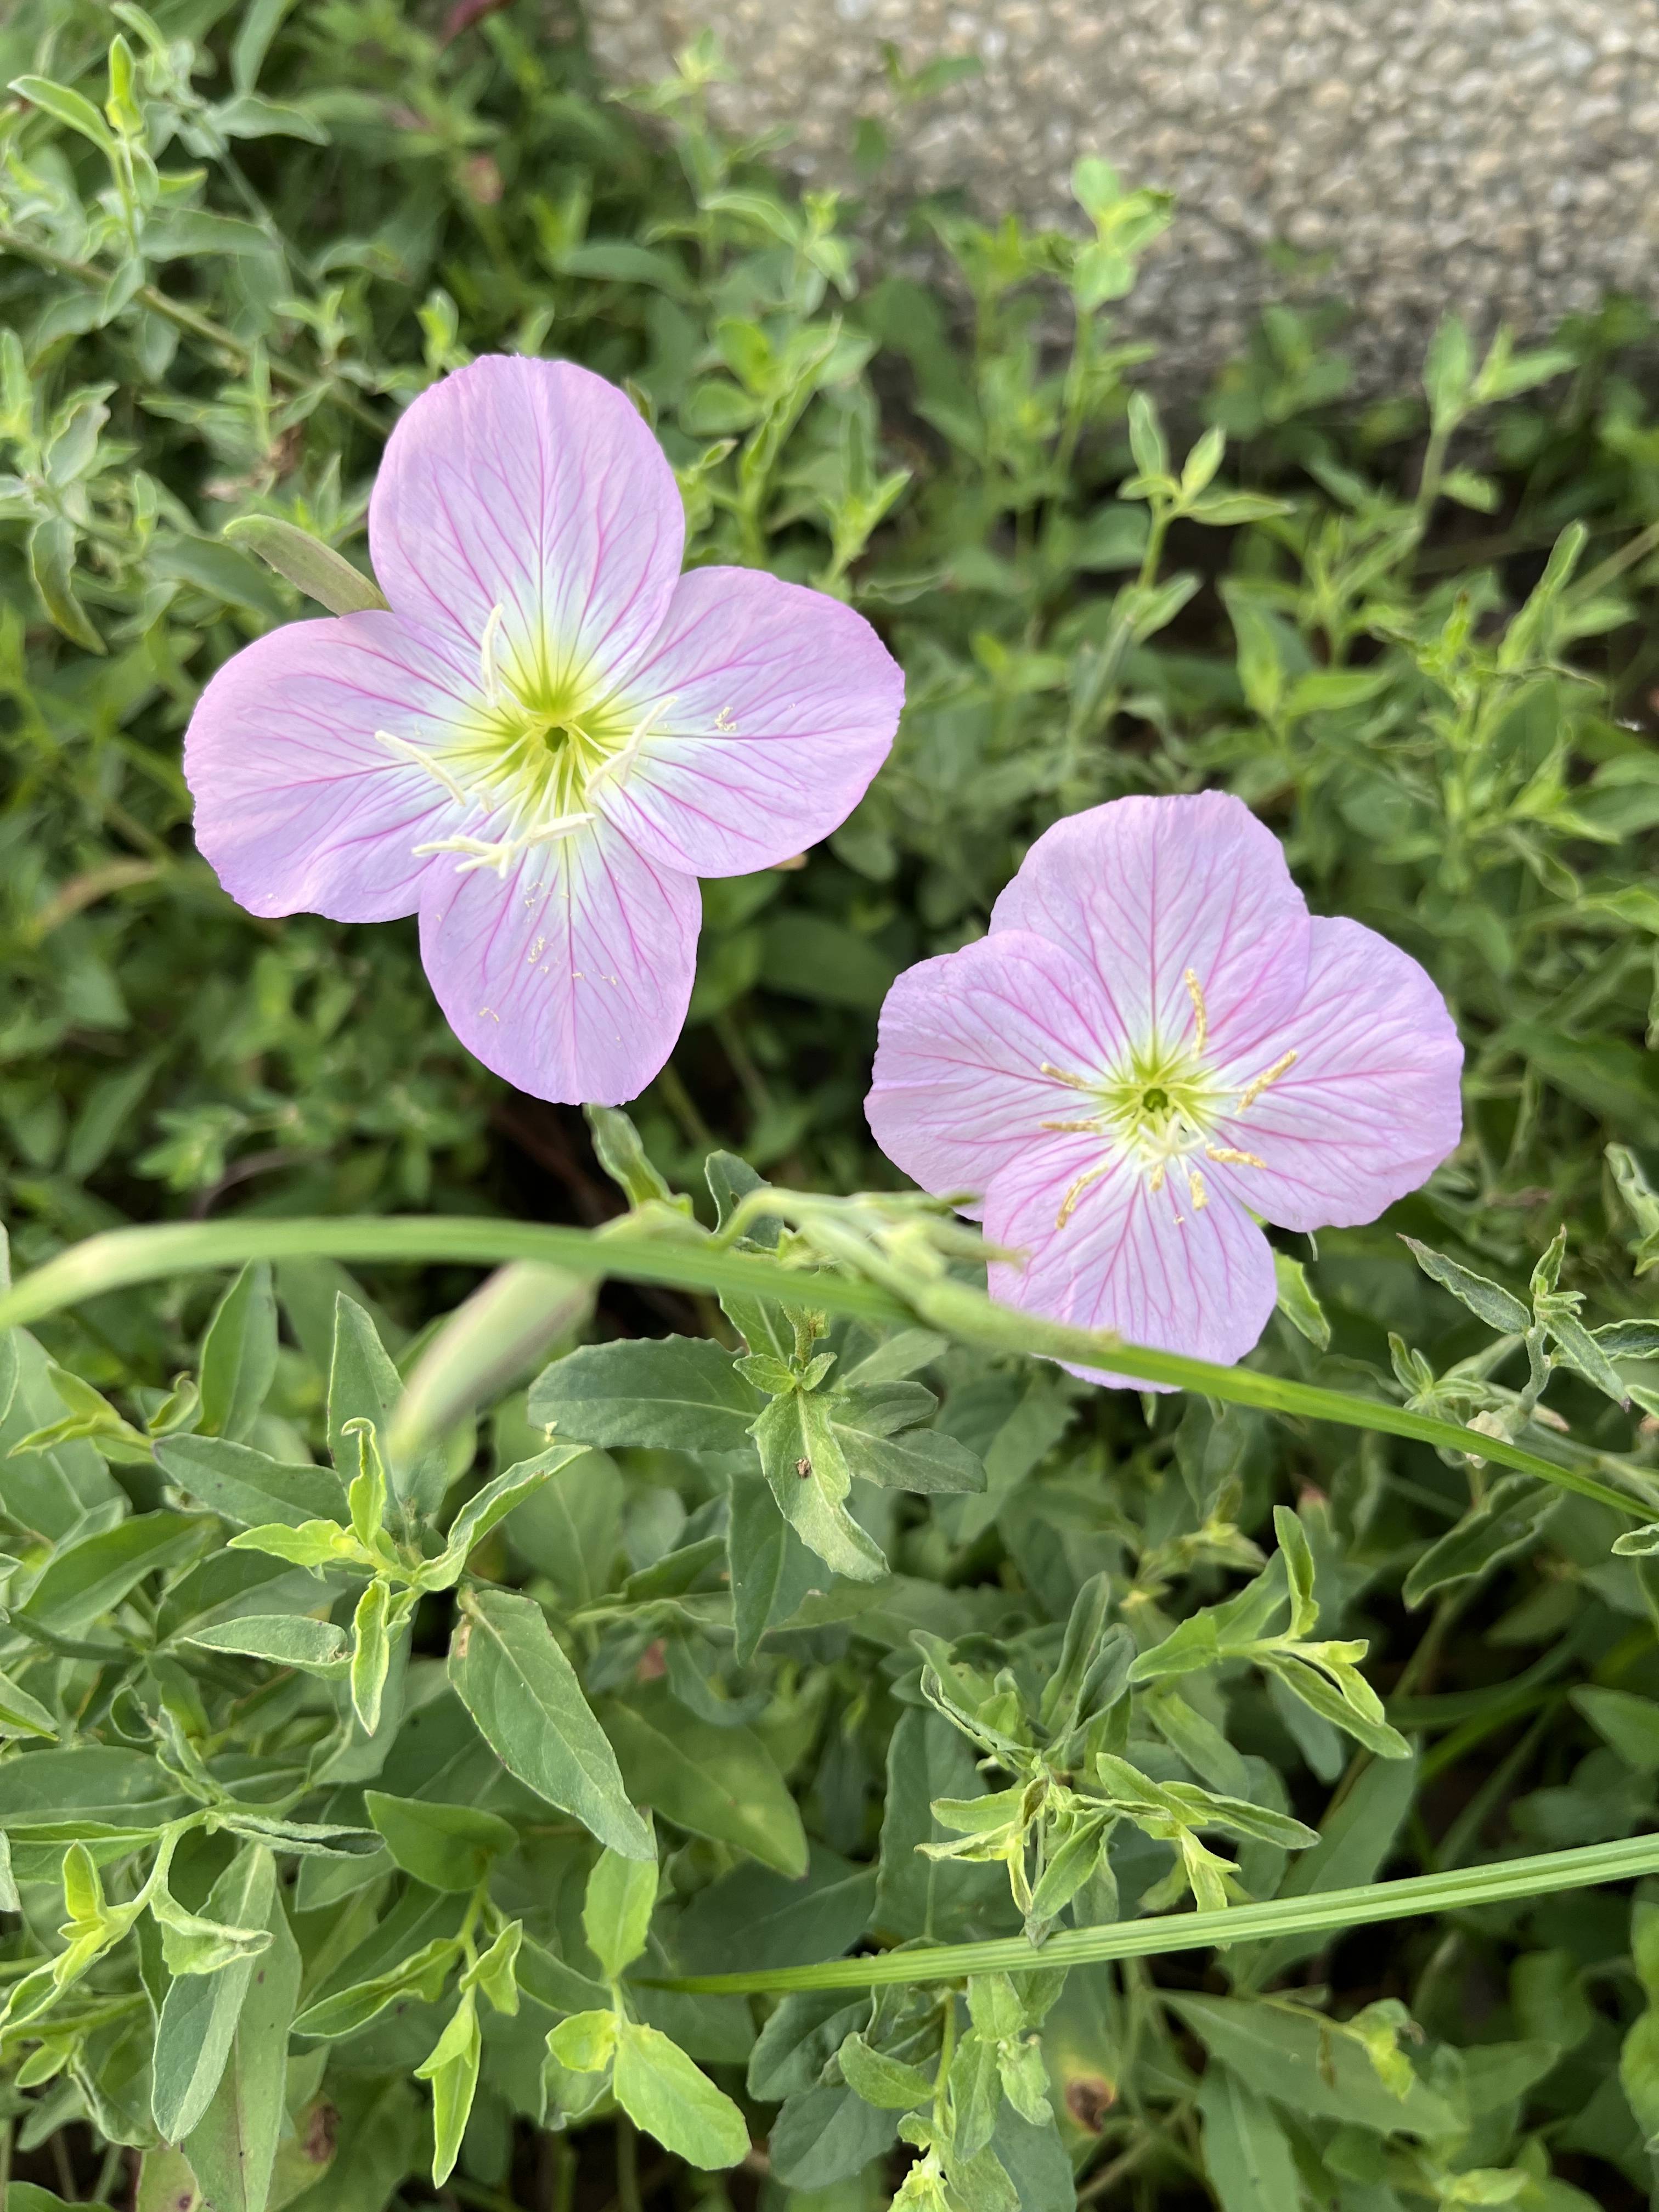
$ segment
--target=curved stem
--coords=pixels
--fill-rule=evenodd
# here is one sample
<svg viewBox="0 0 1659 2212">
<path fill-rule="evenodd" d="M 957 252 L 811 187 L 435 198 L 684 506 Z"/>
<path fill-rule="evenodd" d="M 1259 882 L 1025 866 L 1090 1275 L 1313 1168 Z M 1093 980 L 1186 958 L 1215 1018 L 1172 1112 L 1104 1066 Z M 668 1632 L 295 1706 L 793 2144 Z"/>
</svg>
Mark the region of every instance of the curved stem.
<svg viewBox="0 0 1659 2212">
<path fill-rule="evenodd" d="M 459 1216 L 228 1221 L 121 1229 L 90 1237 L 26 1276 L 0 1297 L 0 1328 L 26 1324 L 93 1297 L 185 1272 L 238 1265 L 252 1258 L 329 1257 L 343 1261 L 500 1263 L 536 1260 L 592 1279 L 611 1276 L 673 1286 L 804 1303 L 825 1312 L 906 1326 L 919 1318 L 967 1343 L 1110 1371 L 1265 1411 L 1401 1437 L 1513 1468 L 1638 1519 L 1659 1516 L 1659 1499 L 1645 1495 L 1641 1470 L 1630 1469 L 1628 1495 L 1568 1464 L 1387 1401 L 1344 1394 L 1246 1367 L 1228 1367 L 1123 1341 L 1108 1333 L 1079 1329 L 994 1302 L 982 1291 L 940 1274 L 911 1273 L 850 1236 L 820 1238 L 858 1273 L 803 1272 L 767 1255 L 723 1249 L 692 1230 L 641 1228 L 624 1222 L 602 1231 Z"/>
<path fill-rule="evenodd" d="M 1659 1872 L 1659 1833 L 1461 1869 L 1206 1911 L 1168 1915 L 1058 1932 L 1038 1948 L 1020 1938 L 902 1950 L 807 1966 L 664 1978 L 648 1984 L 700 1994 L 774 1993 L 952 1981 L 973 1975 L 1064 1967 L 1346 1929 L 1352 1926 L 1413 1917 Z"/>
</svg>

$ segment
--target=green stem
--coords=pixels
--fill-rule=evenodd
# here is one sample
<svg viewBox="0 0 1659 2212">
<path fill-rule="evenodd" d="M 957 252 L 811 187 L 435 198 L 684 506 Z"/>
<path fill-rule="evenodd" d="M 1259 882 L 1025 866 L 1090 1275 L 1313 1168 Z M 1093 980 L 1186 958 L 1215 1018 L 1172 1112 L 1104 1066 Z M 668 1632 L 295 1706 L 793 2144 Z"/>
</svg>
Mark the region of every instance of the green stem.
<svg viewBox="0 0 1659 2212">
<path fill-rule="evenodd" d="M 771 1993 L 931 1983 L 981 1974 L 1073 1966 L 1257 1941 L 1344 1930 L 1353 1926 L 1429 1915 L 1659 1873 L 1659 1833 L 1461 1869 L 1208 1911 L 1178 1914 L 1060 1931 L 1037 1948 L 1019 1938 L 911 1949 L 840 1960 L 818 1966 L 667 1978 L 652 1985 L 701 1994 Z"/>
<path fill-rule="evenodd" d="M 1506 1439 L 1492 1437 L 1385 1401 L 1339 1393 L 1249 1368 L 1229 1367 L 1122 1341 L 1109 1334 L 1073 1328 L 994 1302 L 983 1292 L 943 1276 L 910 1275 L 869 1247 L 846 1250 L 857 1275 L 802 1272 L 767 1255 L 726 1249 L 690 1231 L 669 1234 L 620 1224 L 601 1231 L 477 1217 L 238 1219 L 122 1229 L 91 1237 L 26 1276 L 0 1298 L 0 1328 L 27 1324 L 90 1297 L 185 1272 L 238 1265 L 247 1260 L 319 1257 L 359 1262 L 462 1262 L 489 1267 L 516 1260 L 540 1261 L 592 1279 L 616 1276 L 678 1288 L 802 1300 L 825 1312 L 906 1326 L 920 1318 L 969 1344 L 1106 1370 L 1268 1412 L 1394 1435 L 1514 1468 L 1639 1520 L 1656 1512 L 1653 1498 L 1625 1494 L 1568 1465 L 1546 1459 Z"/>
</svg>

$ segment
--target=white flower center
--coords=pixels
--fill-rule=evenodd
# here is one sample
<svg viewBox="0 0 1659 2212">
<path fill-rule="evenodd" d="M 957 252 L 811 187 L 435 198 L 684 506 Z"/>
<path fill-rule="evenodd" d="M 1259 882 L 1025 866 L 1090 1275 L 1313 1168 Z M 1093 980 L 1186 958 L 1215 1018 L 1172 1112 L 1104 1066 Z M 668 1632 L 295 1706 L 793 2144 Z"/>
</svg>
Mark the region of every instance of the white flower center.
<svg viewBox="0 0 1659 2212">
<path fill-rule="evenodd" d="M 1098 1102 L 1097 1111 L 1080 1118 L 1045 1121 L 1042 1127 L 1057 1132 L 1098 1134 L 1110 1142 L 1103 1158 L 1077 1177 L 1066 1193 L 1055 1224 L 1063 1229 L 1087 1188 L 1127 1155 L 1145 1175 L 1152 1193 L 1171 1188 L 1177 1206 L 1182 1184 L 1194 1212 L 1203 1211 L 1210 1199 L 1197 1156 L 1221 1164 L 1261 1168 L 1267 1164 L 1255 1153 L 1212 1141 L 1219 1122 L 1242 1115 L 1296 1060 L 1291 1049 L 1240 1090 L 1224 1084 L 1207 1063 L 1208 1015 L 1203 992 L 1195 971 L 1188 968 L 1184 979 L 1194 1008 L 1194 1029 L 1189 1037 L 1167 1046 L 1155 1036 L 1116 1066 L 1096 1075 L 1079 1075 L 1043 1062 L 1041 1072 Z"/>
<path fill-rule="evenodd" d="M 605 780 L 624 783 L 647 736 L 672 701 L 658 702 L 643 718 L 632 724 L 614 697 L 589 675 L 552 675 L 553 657 L 544 647 L 530 661 L 502 651 L 503 608 L 494 608 L 480 643 L 478 699 L 471 712 L 435 741 L 419 744 L 382 730 L 375 734 L 390 750 L 424 769 L 458 804 L 477 811 L 477 831 L 428 840 L 413 848 L 415 854 L 455 853 L 459 873 L 489 866 L 502 878 L 522 854 L 537 844 L 560 842 L 593 823 L 592 795 Z"/>
</svg>

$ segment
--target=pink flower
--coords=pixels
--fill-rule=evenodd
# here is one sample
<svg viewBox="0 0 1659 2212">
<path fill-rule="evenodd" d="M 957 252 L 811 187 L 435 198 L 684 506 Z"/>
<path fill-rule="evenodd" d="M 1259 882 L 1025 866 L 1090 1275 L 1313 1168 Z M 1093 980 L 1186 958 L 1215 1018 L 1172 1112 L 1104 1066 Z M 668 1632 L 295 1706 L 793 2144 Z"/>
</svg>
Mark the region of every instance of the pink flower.
<svg viewBox="0 0 1659 2212">
<path fill-rule="evenodd" d="M 683 507 L 669 462 L 624 395 L 572 364 L 495 356 L 476 362 L 417 398 L 392 434 L 369 507 L 370 553 L 391 611 L 295 623 L 257 640 L 217 672 L 197 705 L 184 753 L 200 848 L 234 898 L 263 916 L 309 909 L 349 922 L 419 914 L 422 961 L 449 1023 L 482 1061 L 523 1090 L 550 1099 L 617 1103 L 636 1095 L 667 1059 L 688 1006 L 700 917 L 697 878 L 752 872 L 797 854 L 846 818 L 888 753 L 902 698 L 902 676 L 866 621 L 836 600 L 756 571 L 706 567 L 682 575 Z"/>
<path fill-rule="evenodd" d="M 987 938 L 905 972 L 887 996 L 866 1115 L 883 1151 L 930 1192 L 978 1194 L 988 1239 L 1024 1257 L 990 1267 L 991 1291 L 1006 1303 L 1158 1348 L 1232 1364 L 1255 1344 L 1276 1303 L 1273 1253 L 1254 1216 L 1297 1231 L 1369 1222 L 1424 1180 L 1459 1141 L 1461 1047 L 1448 1010 L 1425 971 L 1393 945 L 1350 920 L 1310 917 L 1276 840 L 1236 798 L 1212 794 L 1119 799 L 1059 823 L 1039 839 L 995 906 Z"/>
</svg>

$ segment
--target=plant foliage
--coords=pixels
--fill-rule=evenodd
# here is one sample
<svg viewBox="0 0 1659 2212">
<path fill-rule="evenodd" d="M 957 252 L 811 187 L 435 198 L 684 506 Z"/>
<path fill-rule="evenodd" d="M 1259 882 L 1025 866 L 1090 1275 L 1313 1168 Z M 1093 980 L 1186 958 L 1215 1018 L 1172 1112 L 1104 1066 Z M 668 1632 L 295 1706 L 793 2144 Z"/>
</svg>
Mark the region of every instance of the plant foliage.
<svg viewBox="0 0 1659 2212">
<path fill-rule="evenodd" d="M 20 0 L 0 38 L 0 723 L 4 737 L 0 1194 L 20 1269 L 130 1224 L 203 1222 L 159 1291 L 91 1246 L 0 1341 L 0 2123 L 15 2212 L 80 2196 L 154 2212 L 375 2212 L 394 2203 L 1046 2212 L 1086 2203 L 1365 2212 L 1492 2203 L 1539 2212 L 1646 2203 L 1659 2124 L 1659 1903 L 1596 1885 L 1659 1865 L 1659 1324 L 1656 647 L 1659 431 L 1638 370 L 1647 319 L 1619 301 L 1531 352 L 1444 325 L 1417 396 L 1357 404 L 1329 311 L 1284 307 L 1201 404 L 1160 411 L 1112 317 L 1170 210 L 1085 161 L 1074 234 L 924 209 L 896 275 L 830 194 L 795 194 L 706 120 L 713 48 L 621 103 L 532 0 L 434 21 L 391 0 Z M 404 928 L 257 921 L 230 905 L 191 847 L 178 737 L 212 669 L 273 623 L 375 601 L 362 544 L 368 483 L 399 404 L 475 353 L 558 352 L 626 384 L 678 468 L 694 560 L 747 562 L 850 598 L 904 662 L 908 707 L 891 762 L 852 820 L 800 865 L 710 886 L 691 1022 L 635 1117 L 565 1115 L 505 1093 L 448 1036 Z M 1468 1045 L 1465 1144 L 1387 1224 L 1280 1241 L 1280 1315 L 1244 1369 L 1131 1368 L 1185 1395 L 1099 1391 L 1040 1355 L 1078 1347 L 977 1297 L 971 1232 L 894 1188 L 860 1118 L 876 1008 L 900 967 L 974 937 L 1032 837 L 1058 816 L 1122 792 L 1232 788 L 1276 829 L 1316 908 L 1367 921 L 1430 967 Z M 1249 1911 L 1273 1899 L 1273 1933 L 1190 1950 L 1182 1917 Z M 492 1249 L 525 1217 L 594 1224 L 626 1210 L 620 1234 Z M 192 1268 L 288 1224 L 288 1250 L 208 1280 Z M 407 1214 L 344 1270 L 340 1218 Z M 1434 1878 L 1388 1937 L 1389 1876 Z"/>
</svg>

